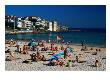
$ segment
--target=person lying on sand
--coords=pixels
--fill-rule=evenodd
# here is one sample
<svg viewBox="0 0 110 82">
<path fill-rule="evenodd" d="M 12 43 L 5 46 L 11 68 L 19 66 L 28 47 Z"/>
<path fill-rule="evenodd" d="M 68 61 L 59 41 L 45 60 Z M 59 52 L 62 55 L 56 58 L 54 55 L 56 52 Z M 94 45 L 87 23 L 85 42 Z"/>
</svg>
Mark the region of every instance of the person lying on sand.
<svg viewBox="0 0 110 82">
<path fill-rule="evenodd" d="M 53 60 L 49 61 L 50 62 L 46 65 L 52 66 L 56 66 L 59 65 L 60 66 L 64 66 L 65 64 L 63 61 L 59 60 L 51 59 Z"/>
<path fill-rule="evenodd" d="M 42 55 L 38 52 L 37 51 L 36 60 L 42 61 L 46 61 L 47 60 L 44 55 Z"/>
<path fill-rule="evenodd" d="M 6 56 L 5 62 L 6 61 L 11 61 L 12 60 L 10 56 Z"/>
<path fill-rule="evenodd" d="M 60 66 L 64 66 L 66 63 L 65 59 L 64 58 L 60 58 L 59 62 L 60 60 L 59 64 Z"/>
<path fill-rule="evenodd" d="M 98 51 L 101 51 L 101 49 L 96 49 L 96 53 Z"/>
<path fill-rule="evenodd" d="M 10 53 L 10 49 L 8 49 L 4 52 L 6 53 Z"/>
<path fill-rule="evenodd" d="M 44 61 L 46 61 L 46 59 L 44 55 L 43 54 L 41 60 Z"/>
<path fill-rule="evenodd" d="M 53 59 L 50 61 L 49 62 L 47 65 L 49 66 L 53 66 L 57 65 L 56 60 Z"/>
<path fill-rule="evenodd" d="M 8 41 L 5 41 L 5 44 L 10 44 L 10 43 L 9 39 Z"/>
<path fill-rule="evenodd" d="M 85 47 L 81 48 L 81 51 L 87 51 L 88 50 L 87 46 L 83 46 Z"/>
<path fill-rule="evenodd" d="M 78 63 L 82 63 L 85 62 L 85 58 L 84 58 L 83 54 L 78 54 L 78 56 L 76 56 L 76 59 Z"/>
<path fill-rule="evenodd" d="M 92 55 L 97 55 L 97 52 L 92 52 Z"/>
<path fill-rule="evenodd" d="M 98 60 L 96 60 L 95 63 L 95 67 L 101 67 L 101 62 Z"/>
<path fill-rule="evenodd" d="M 98 50 L 101 51 L 101 49 Z"/>
<path fill-rule="evenodd" d="M 14 47 L 18 48 L 14 51 L 19 52 L 19 46 L 21 45 L 17 45 Z"/>
<path fill-rule="evenodd" d="M 15 54 L 12 50 L 10 53 L 10 56 L 13 57 L 11 58 L 15 60 L 16 58 Z"/>
<path fill-rule="evenodd" d="M 29 55 L 31 56 L 31 59 L 32 61 L 36 61 L 37 59 L 36 58 L 36 54 L 34 53 Z"/>
<path fill-rule="evenodd" d="M 6 57 L 6 61 L 9 61 L 16 60 L 16 56 L 15 56 L 14 52 L 10 51 L 9 54 L 10 55 Z"/>
<path fill-rule="evenodd" d="M 12 46 L 16 44 L 16 42 L 12 40 L 11 40 L 9 44 L 11 45 L 9 46 Z"/>
<path fill-rule="evenodd" d="M 60 66 L 64 66 L 65 64 L 65 62 L 60 60 L 58 64 Z"/>
<path fill-rule="evenodd" d="M 42 57 L 40 53 L 38 51 L 36 54 L 36 60 L 42 60 Z"/>
<path fill-rule="evenodd" d="M 48 49 L 48 47 L 45 47 L 41 48 L 41 51 L 47 51 Z"/>
<path fill-rule="evenodd" d="M 93 48 L 90 48 L 90 50 L 93 50 Z"/>
<path fill-rule="evenodd" d="M 42 41 L 39 45 L 40 47 L 44 47 L 44 45 Z"/>
</svg>

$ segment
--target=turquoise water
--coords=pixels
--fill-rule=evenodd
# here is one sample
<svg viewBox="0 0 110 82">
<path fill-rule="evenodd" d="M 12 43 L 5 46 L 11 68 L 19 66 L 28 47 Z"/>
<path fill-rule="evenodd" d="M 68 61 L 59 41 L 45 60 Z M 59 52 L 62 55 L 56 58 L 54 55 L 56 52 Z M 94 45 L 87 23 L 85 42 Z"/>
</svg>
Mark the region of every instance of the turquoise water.
<svg viewBox="0 0 110 82">
<path fill-rule="evenodd" d="M 48 34 L 23 34 L 9 35 L 6 34 L 5 38 L 8 39 L 13 39 L 17 40 L 21 39 L 25 39 L 32 40 L 30 39 L 41 40 L 47 40 L 47 42 L 49 37 L 51 38 L 49 39 L 55 40 L 56 40 L 56 38 L 57 34 L 59 36 L 63 36 L 64 41 L 66 42 L 70 41 L 74 44 L 81 44 L 81 43 L 83 40 L 85 44 L 88 45 L 93 46 L 106 47 L 106 33 L 104 32 L 60 32 L 58 33 L 51 33 L 51 36 L 48 32 Z"/>
</svg>

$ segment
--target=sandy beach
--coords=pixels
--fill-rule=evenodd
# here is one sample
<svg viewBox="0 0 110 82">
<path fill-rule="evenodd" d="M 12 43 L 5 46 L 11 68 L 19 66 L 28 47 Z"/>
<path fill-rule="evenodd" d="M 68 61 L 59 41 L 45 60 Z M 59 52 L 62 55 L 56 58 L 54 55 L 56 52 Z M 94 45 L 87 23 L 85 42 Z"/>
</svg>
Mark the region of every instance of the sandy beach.
<svg viewBox="0 0 110 82">
<path fill-rule="evenodd" d="M 72 63 L 72 66 L 66 66 L 66 63 L 65 65 L 61 66 L 60 65 L 50 66 L 46 65 L 50 62 L 48 61 L 38 61 L 32 62 L 34 61 L 28 60 L 31 62 L 27 63 L 24 63 L 22 62 L 31 58 L 29 54 L 36 53 L 36 51 L 28 50 L 28 54 L 18 53 L 20 52 L 15 52 L 17 49 L 16 45 L 20 42 L 20 43 L 23 47 L 24 43 L 26 45 L 28 45 L 29 42 L 17 41 L 15 44 L 10 46 L 10 44 L 6 43 L 5 46 L 5 50 L 6 52 L 9 48 L 11 52 L 13 52 L 15 59 L 13 59 L 10 61 L 5 61 L 5 70 L 8 71 L 105 71 L 106 69 L 106 48 L 92 47 L 87 47 L 87 50 L 83 50 L 81 51 L 82 46 L 73 45 L 69 45 L 69 47 L 71 47 L 73 52 L 71 52 L 72 59 L 71 57 L 67 57 L 66 62 L 67 63 L 68 60 L 72 60 L 76 61 L 76 56 L 81 56 L 78 54 L 82 54 L 82 58 L 84 62 L 76 62 Z M 47 60 L 49 60 L 52 56 L 53 55 L 49 55 L 50 50 L 46 50 L 48 51 L 39 51 L 41 55 L 44 55 Z M 96 67 L 94 65 L 96 60 L 100 61 L 101 65 L 102 66 Z M 49 43 L 45 43 L 45 47 L 46 46 L 50 47 L 51 44 Z M 58 47 L 58 50 L 61 46 L 61 44 L 56 44 L 54 45 Z M 9 53 L 5 53 L 5 58 L 10 55 Z M 55 51 L 54 54 L 59 52 L 59 49 L 56 53 Z M 63 45 L 63 47 L 65 47 L 68 45 Z M 100 51 L 95 51 L 97 50 L 100 49 Z M 97 52 L 97 54 L 94 55 L 94 53 L 95 53 Z M 63 59 L 63 54 L 62 57 Z"/>
</svg>

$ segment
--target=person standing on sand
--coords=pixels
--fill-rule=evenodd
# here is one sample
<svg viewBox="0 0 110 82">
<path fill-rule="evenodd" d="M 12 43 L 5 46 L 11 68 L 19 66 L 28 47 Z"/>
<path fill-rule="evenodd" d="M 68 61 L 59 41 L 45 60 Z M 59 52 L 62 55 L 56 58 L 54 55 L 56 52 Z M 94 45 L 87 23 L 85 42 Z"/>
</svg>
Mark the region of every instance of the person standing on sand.
<svg viewBox="0 0 110 82">
<path fill-rule="evenodd" d="M 72 61 L 70 60 L 68 60 L 66 67 L 72 67 Z"/>
<path fill-rule="evenodd" d="M 61 50 L 64 50 L 64 48 L 65 47 L 61 46 Z"/>
<path fill-rule="evenodd" d="M 68 58 L 67 57 L 67 48 L 65 48 L 64 53 L 64 59 Z"/>
<path fill-rule="evenodd" d="M 83 49 L 84 43 L 84 41 L 81 42 L 82 49 Z"/>
</svg>

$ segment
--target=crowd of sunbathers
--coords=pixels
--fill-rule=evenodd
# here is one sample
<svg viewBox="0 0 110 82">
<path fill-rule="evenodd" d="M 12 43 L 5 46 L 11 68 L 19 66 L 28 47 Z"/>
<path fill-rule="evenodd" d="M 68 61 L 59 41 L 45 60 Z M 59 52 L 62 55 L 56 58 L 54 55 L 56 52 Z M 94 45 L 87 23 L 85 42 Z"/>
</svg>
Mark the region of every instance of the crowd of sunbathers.
<svg viewBox="0 0 110 82">
<path fill-rule="evenodd" d="M 38 42 L 38 44 L 36 45 L 31 45 L 25 44 L 21 46 L 22 45 L 17 44 L 17 42 L 15 41 L 9 41 L 11 42 L 6 42 L 6 44 L 9 44 L 9 47 L 15 45 L 14 47 L 16 47 L 15 53 L 16 52 L 23 54 L 27 54 L 28 56 L 28 53 L 30 56 L 30 60 L 33 62 L 34 61 L 38 62 L 36 61 L 47 61 L 49 62 L 45 65 L 52 66 L 57 66 L 55 65 L 64 66 L 70 67 L 73 66 L 77 63 L 82 63 L 86 61 L 83 55 L 84 54 L 77 54 L 79 55 L 73 54 L 74 50 L 69 46 L 69 43 L 65 48 L 62 44 L 60 47 L 57 47 L 55 43 L 50 43 L 50 46 L 45 45 L 46 42 L 44 41 Z M 16 59 L 16 55 L 14 55 L 13 51 L 12 51 L 9 49 L 8 48 L 5 52 L 5 53 L 9 53 L 10 55 L 11 56 L 7 56 L 6 59 L 7 60 L 9 60 Z M 50 58 L 46 58 L 44 53 L 42 56 L 41 52 L 44 51 L 48 53 L 48 55 L 52 55 L 51 56 Z M 99 61 L 97 59 L 95 62 L 95 66 L 99 66 L 99 63 L 98 65 Z M 28 52 L 29 51 L 34 51 L 34 53 L 30 54 Z M 85 45 L 84 49 L 81 49 L 82 52 L 84 50 L 87 49 Z M 101 51 L 100 49 L 96 49 L 96 51 Z M 92 48 L 89 50 L 93 50 Z M 93 54 L 98 54 L 96 53 L 95 53 Z M 29 61 L 27 60 L 26 60 L 24 61 Z"/>
</svg>

